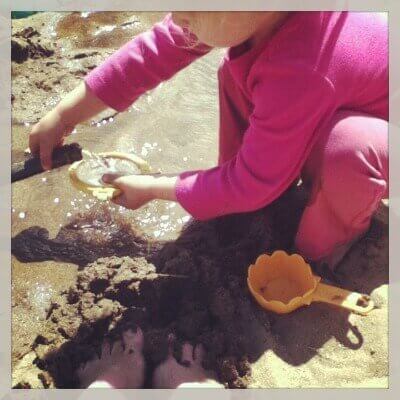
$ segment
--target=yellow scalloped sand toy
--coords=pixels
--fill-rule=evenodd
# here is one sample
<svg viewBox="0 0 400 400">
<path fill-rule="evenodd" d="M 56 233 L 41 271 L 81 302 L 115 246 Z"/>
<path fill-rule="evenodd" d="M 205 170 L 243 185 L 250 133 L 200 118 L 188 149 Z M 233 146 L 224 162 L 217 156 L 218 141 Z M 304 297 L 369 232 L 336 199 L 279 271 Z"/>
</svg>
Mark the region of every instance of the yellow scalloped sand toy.
<svg viewBox="0 0 400 400">
<path fill-rule="evenodd" d="M 264 254 L 258 257 L 255 264 L 249 265 L 247 283 L 252 294 L 261 307 L 279 314 L 284 314 L 289 313 L 302 306 L 309 305 L 314 301 L 329 303 L 363 315 L 367 314 L 375 307 L 369 296 L 346 290 L 325 284 L 320 283 L 321 278 L 313 274 L 311 268 L 300 255 L 294 254 L 290 255 L 283 251 L 278 250 L 271 255 Z"/>
<path fill-rule="evenodd" d="M 121 192 L 119 189 L 109 184 L 105 184 L 101 179 L 102 175 L 106 173 L 140 174 L 150 173 L 152 172 L 147 162 L 135 155 L 116 152 L 108 152 L 93 154 L 84 150 L 82 154 L 90 156 L 88 158 L 84 158 L 80 161 L 73 163 L 69 168 L 69 174 L 72 184 L 78 189 L 95 197 L 99 200 L 106 201 L 118 196 Z"/>
</svg>

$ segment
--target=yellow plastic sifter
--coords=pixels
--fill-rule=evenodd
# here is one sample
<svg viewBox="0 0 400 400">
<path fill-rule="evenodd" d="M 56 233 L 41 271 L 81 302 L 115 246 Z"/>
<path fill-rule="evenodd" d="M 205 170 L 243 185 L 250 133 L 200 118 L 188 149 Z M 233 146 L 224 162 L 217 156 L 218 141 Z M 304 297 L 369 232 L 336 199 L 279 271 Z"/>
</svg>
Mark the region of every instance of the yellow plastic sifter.
<svg viewBox="0 0 400 400">
<path fill-rule="evenodd" d="M 72 184 L 78 189 L 92 195 L 100 200 L 109 200 L 119 195 L 122 191 L 110 184 L 107 184 L 102 181 L 102 176 L 106 173 L 117 173 L 123 175 L 141 174 L 150 173 L 150 168 L 147 162 L 135 155 L 116 152 L 107 152 L 96 154 L 83 149 L 83 159 L 72 164 L 69 168 L 69 174 Z"/>
<path fill-rule="evenodd" d="M 278 250 L 271 255 L 264 254 L 258 257 L 255 263 L 249 267 L 247 280 L 249 289 L 256 300 L 263 308 L 279 314 L 289 313 L 302 306 L 309 305 L 315 301 L 329 303 L 346 309 L 359 314 L 365 315 L 373 309 L 374 305 L 369 296 L 321 283 L 320 282 L 321 278 L 313 274 L 311 268 L 300 255 L 294 254 L 290 255 L 283 251 Z"/>
</svg>

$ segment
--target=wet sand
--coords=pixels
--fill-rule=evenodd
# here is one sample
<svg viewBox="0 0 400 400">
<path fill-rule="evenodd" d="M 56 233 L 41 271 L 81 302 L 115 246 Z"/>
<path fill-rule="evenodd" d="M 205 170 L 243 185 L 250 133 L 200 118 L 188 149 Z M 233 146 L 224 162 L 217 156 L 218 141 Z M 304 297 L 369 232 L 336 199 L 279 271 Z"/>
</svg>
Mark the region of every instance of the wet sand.
<svg viewBox="0 0 400 400">
<path fill-rule="evenodd" d="M 383 207 L 369 235 L 357 246 L 340 267 L 338 278 L 341 286 L 373 295 L 379 307 L 367 317 L 354 316 L 325 305 L 313 305 L 284 317 L 278 317 L 260 311 L 250 298 L 244 284 L 245 268 L 262 249 L 258 248 L 242 250 L 244 255 L 234 273 L 240 282 L 239 289 L 225 281 L 211 287 L 218 301 L 228 296 L 228 309 L 234 304 L 229 298 L 239 296 L 243 309 L 242 314 L 253 348 L 242 347 L 243 361 L 233 349 L 211 350 L 210 364 L 219 371 L 221 381 L 232 387 L 338 387 L 387 386 L 387 287 L 388 277 L 387 208 Z M 127 112 L 117 115 L 110 110 L 89 123 L 80 125 L 67 142 L 77 141 L 90 151 L 116 150 L 135 153 L 147 160 L 155 171 L 170 172 L 210 167 L 216 161 L 218 118 L 216 71 L 222 51 L 216 51 L 200 60 L 135 103 Z M 32 37 L 33 42 L 39 38 L 44 47 L 55 39 L 54 55 L 42 58 L 28 59 L 21 64 L 13 63 L 13 161 L 22 160 L 30 124 L 34 123 L 67 91 L 74 87 L 85 73 L 129 37 L 150 26 L 159 15 L 120 13 L 73 14 L 48 13 L 36 15 L 26 20 L 13 21 L 13 34 L 30 25 L 41 34 Z M 61 304 L 56 312 L 81 318 L 77 309 L 66 304 L 67 290 L 80 282 L 77 264 L 55 261 L 21 263 L 13 257 L 13 384 L 23 384 L 27 379 L 32 387 L 53 386 L 57 381 L 57 362 L 53 363 L 52 377 L 41 362 L 41 369 L 31 363 L 46 359 L 46 352 L 73 340 L 58 332 L 59 322 L 53 322 L 48 315 L 50 304 Z M 62 227 L 74 220 L 79 212 L 87 216 L 99 207 L 97 201 L 77 191 L 69 184 L 66 166 L 13 184 L 12 236 L 35 225 L 47 229 L 53 239 Z M 150 241 L 176 239 L 189 217 L 178 205 L 162 201 L 150 203 L 137 212 L 110 206 L 110 212 L 133 224 L 136 233 Z M 214 340 L 218 349 L 220 334 L 227 335 L 230 321 L 239 319 L 239 315 L 233 312 L 227 321 L 219 320 L 218 307 L 201 289 L 198 298 L 205 302 L 205 309 L 189 323 L 184 310 L 176 317 L 162 323 L 157 334 L 173 331 L 180 341 L 189 339 L 195 342 Z M 196 268 L 200 258 L 212 259 L 208 249 L 202 250 L 197 238 L 182 247 L 195 247 L 189 258 Z M 113 304 L 106 324 L 116 325 L 117 316 L 126 315 L 126 304 Z M 197 229 L 211 241 L 210 246 L 217 247 L 218 239 L 212 224 Z M 185 263 L 184 259 L 169 267 L 159 261 L 157 272 L 180 273 Z M 74 385 L 73 367 L 82 360 L 71 362 L 71 374 L 58 379 L 61 386 Z M 106 288 L 94 298 L 92 289 L 79 287 L 80 295 L 86 292 L 92 305 L 100 300 Z M 283 241 L 277 231 L 268 233 L 271 247 Z M 149 347 L 146 356 L 154 363 L 163 357 Z M 236 237 L 236 244 L 247 244 L 245 231 Z M 227 249 L 220 243 L 217 260 L 226 255 Z M 245 229 L 257 228 L 257 224 L 249 218 Z M 72 355 L 77 348 L 67 343 Z M 93 324 L 102 319 L 101 315 L 91 320 Z M 112 262 L 108 262 L 107 270 L 113 270 Z M 43 20 L 53 22 L 42 27 Z M 54 337 L 43 340 L 52 331 Z M 217 263 L 216 278 L 221 272 Z M 175 290 L 184 297 L 178 286 Z M 149 266 L 155 260 L 146 260 Z M 90 270 L 101 268 L 96 264 Z M 140 302 L 147 301 L 138 296 Z"/>
</svg>

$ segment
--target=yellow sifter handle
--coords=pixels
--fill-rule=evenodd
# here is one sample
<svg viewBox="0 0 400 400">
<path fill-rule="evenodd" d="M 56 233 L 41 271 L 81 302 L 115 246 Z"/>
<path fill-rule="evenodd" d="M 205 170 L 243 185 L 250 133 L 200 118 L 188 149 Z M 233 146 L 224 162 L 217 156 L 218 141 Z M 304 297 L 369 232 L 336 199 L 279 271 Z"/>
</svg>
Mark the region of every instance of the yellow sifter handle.
<svg viewBox="0 0 400 400">
<path fill-rule="evenodd" d="M 350 291 L 333 286 L 321 283 L 319 283 L 313 293 L 312 297 L 312 301 L 323 302 L 339 306 L 348 310 L 364 315 L 368 314 L 374 308 L 374 304 L 370 297 L 366 295 L 355 292 Z"/>
</svg>

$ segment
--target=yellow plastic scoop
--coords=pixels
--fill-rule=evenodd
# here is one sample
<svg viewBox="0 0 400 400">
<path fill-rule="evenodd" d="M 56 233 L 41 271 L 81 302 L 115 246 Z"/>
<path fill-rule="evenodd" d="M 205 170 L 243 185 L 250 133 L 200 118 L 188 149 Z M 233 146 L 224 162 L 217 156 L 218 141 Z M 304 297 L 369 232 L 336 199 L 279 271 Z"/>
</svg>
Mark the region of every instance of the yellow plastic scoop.
<svg viewBox="0 0 400 400">
<path fill-rule="evenodd" d="M 96 154 L 83 150 L 83 159 L 72 164 L 69 169 L 69 174 L 71 182 L 76 188 L 92 195 L 100 200 L 109 200 L 119 195 L 121 191 L 113 186 L 102 181 L 102 176 L 107 173 L 119 173 L 125 175 L 151 173 L 150 168 L 146 161 L 132 154 L 128 154 L 117 152 L 108 152 Z"/>
<path fill-rule="evenodd" d="M 313 275 L 311 268 L 300 255 L 296 254 L 290 255 L 283 251 L 276 251 L 270 256 L 265 254 L 258 257 L 255 264 L 251 265 L 248 270 L 248 286 L 252 294 L 256 300 L 263 308 L 279 314 L 289 313 L 302 306 L 309 305 L 314 301 L 329 303 L 346 309 L 359 314 L 365 315 L 373 309 L 374 305 L 369 296 L 346 290 L 336 287 L 320 283 L 321 278 L 317 276 Z"/>
</svg>

